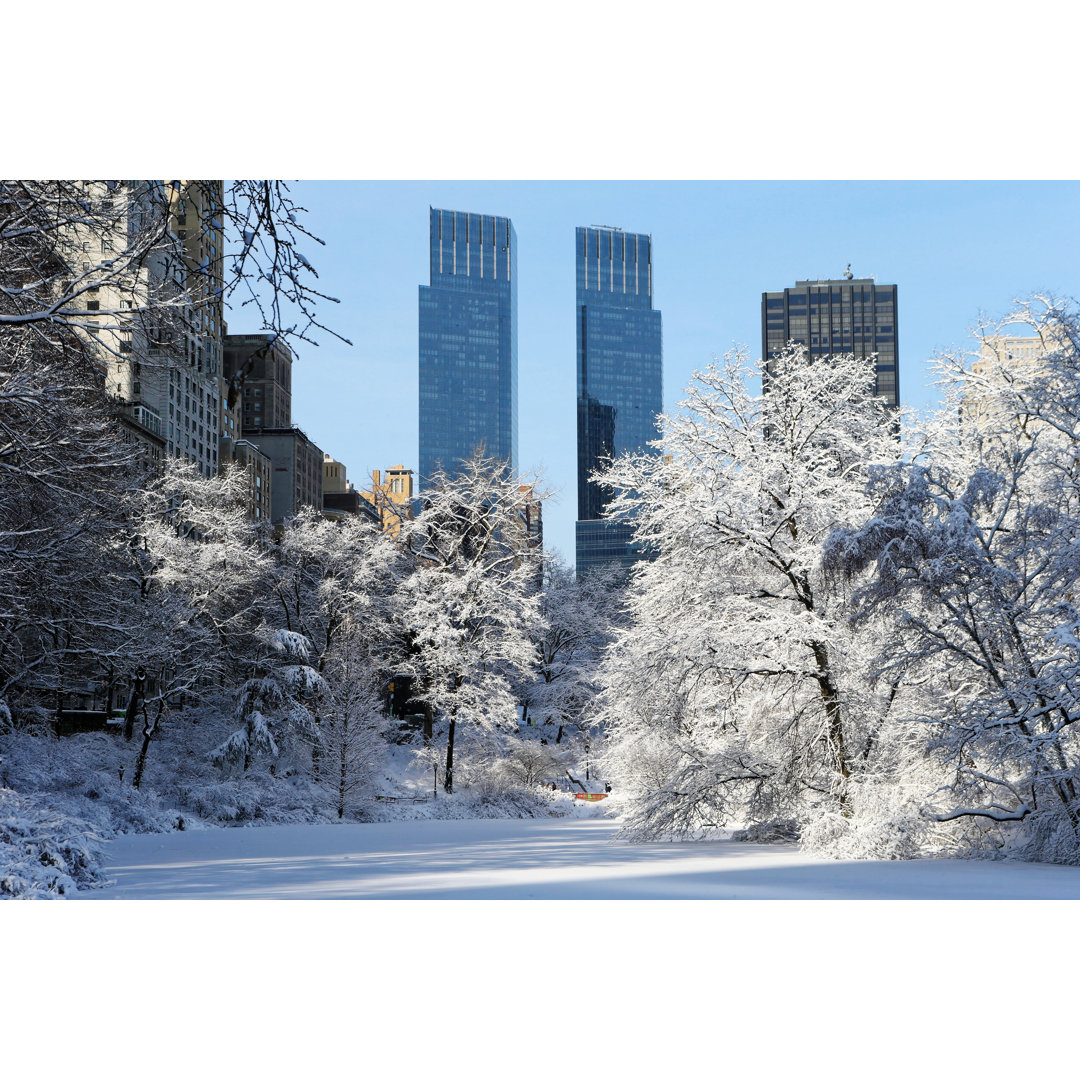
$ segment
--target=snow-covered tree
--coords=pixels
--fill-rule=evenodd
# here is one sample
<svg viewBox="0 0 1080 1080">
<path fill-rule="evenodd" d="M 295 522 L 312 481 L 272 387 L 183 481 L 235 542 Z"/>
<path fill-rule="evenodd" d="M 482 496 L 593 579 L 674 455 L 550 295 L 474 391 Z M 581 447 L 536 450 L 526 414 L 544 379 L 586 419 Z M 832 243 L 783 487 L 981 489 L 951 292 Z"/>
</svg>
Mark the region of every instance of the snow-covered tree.
<svg viewBox="0 0 1080 1080">
<path fill-rule="evenodd" d="M 167 335 L 189 318 L 193 306 L 211 308 L 229 301 L 259 311 L 265 329 L 307 341 L 314 329 L 333 333 L 318 320 L 317 304 L 337 301 L 316 289 L 317 275 L 302 247 L 323 243 L 303 225 L 303 212 L 284 181 L 140 180 L 0 180 L 0 263 L 8 266 L 9 274 L 0 274 L 0 328 L 62 326 L 99 329 L 97 347 L 119 357 L 123 332 L 165 330 Z"/>
<path fill-rule="evenodd" d="M 306 507 L 278 531 L 274 549 L 276 567 L 272 585 L 273 595 L 267 615 L 282 620 L 285 628 L 305 635 L 312 644 L 317 667 L 321 670 L 323 657 L 331 650 L 347 621 L 354 635 L 365 631 L 374 658 L 379 646 L 394 634 L 390 624 L 392 595 L 400 574 L 403 556 L 398 546 L 388 541 L 376 526 L 356 516 L 332 521 Z"/>
<path fill-rule="evenodd" d="M 921 427 L 910 459 L 876 471 L 869 490 L 875 505 L 868 521 L 841 530 L 829 544 L 829 561 L 838 572 L 856 575 L 872 567 L 873 579 L 854 591 L 854 607 L 863 621 L 887 612 L 896 625 L 877 662 L 885 673 L 903 671 L 929 689 L 912 719 L 924 724 L 921 751 L 938 769 L 925 777 L 927 816 L 935 822 L 967 823 L 966 839 L 1024 844 L 1034 858 L 1080 862 L 1080 748 L 1074 723 L 1080 718 L 1080 626 L 1077 543 L 1080 532 L 1080 323 L 1074 310 L 1052 299 L 1038 299 L 1022 304 L 993 335 L 983 332 L 981 356 L 948 353 L 938 360 L 947 391 L 945 407 Z M 1026 326 L 1044 355 L 1020 363 L 992 346 L 1018 324 Z"/>
<path fill-rule="evenodd" d="M 143 740 L 134 775 L 135 787 L 141 779 L 147 751 L 171 700 L 183 696 L 197 698 L 201 688 L 223 687 L 248 669 L 260 652 L 262 616 L 260 597 L 270 573 L 259 532 L 246 515 L 246 476 L 235 470 L 210 479 L 201 475 L 193 464 L 176 459 L 167 463 L 164 473 L 135 497 L 128 524 L 128 552 L 131 562 L 126 589 L 118 600 L 129 609 L 126 661 L 144 673 L 142 701 L 138 702 L 143 721 Z M 124 732 L 131 737 L 130 722 Z"/>
<path fill-rule="evenodd" d="M 372 788 L 373 780 L 387 750 L 383 736 L 386 726 L 380 691 L 383 672 L 370 646 L 371 635 L 362 623 L 364 615 L 350 612 L 343 617 L 332 646 L 324 656 L 322 670 L 325 686 L 320 704 L 321 720 L 319 735 L 325 760 L 324 781 L 334 790 L 337 815 L 343 819 L 350 799 Z"/>
<path fill-rule="evenodd" d="M 284 183 L 270 181 L 0 181 L 0 697 L 29 700 L 50 686 L 58 692 L 74 679 L 118 677 L 129 630 L 120 602 L 125 588 L 113 579 L 127 567 L 116 546 L 124 534 L 130 498 L 141 482 L 131 448 L 124 445 L 117 417 L 138 386 L 138 369 L 182 362 L 210 372 L 207 339 L 221 331 L 221 305 L 231 296 L 260 310 L 265 328 L 295 339 L 308 339 L 320 325 L 314 305 L 325 298 L 315 286 L 316 274 L 300 248 L 317 240 L 302 225 L 302 213 Z"/>
<path fill-rule="evenodd" d="M 366 735 L 381 725 L 376 722 L 378 690 L 392 671 L 401 632 L 394 619 L 394 592 L 400 578 L 403 553 L 378 529 L 358 517 L 334 522 L 306 509 L 283 525 L 274 547 L 275 566 L 271 588 L 272 600 L 266 607 L 267 620 L 305 638 L 311 648 L 310 663 L 323 680 L 323 692 L 314 705 L 313 769 L 316 779 L 336 785 L 341 800 L 361 782 L 366 767 L 360 767 L 375 745 Z M 328 752 L 333 758 L 324 777 L 321 763 L 322 755 Z M 347 780 L 341 770 L 352 762 Z"/>
<path fill-rule="evenodd" d="M 543 587 L 540 596 L 541 622 L 534 638 L 538 657 L 535 677 L 521 687 L 523 721 L 528 724 L 555 728 L 554 743 L 560 745 L 567 731 L 587 727 L 586 714 L 590 711 L 598 692 L 596 677 L 601 656 L 610 642 L 620 616 L 624 585 L 621 574 L 599 571 L 580 578 L 558 558 L 548 557 L 544 563 Z"/>
<path fill-rule="evenodd" d="M 629 602 L 630 618 L 603 667 L 604 715 L 615 739 L 605 767 L 628 800 L 627 829 L 640 836 L 689 832 L 706 825 L 795 821 L 832 809 L 850 815 L 852 783 L 863 768 L 868 724 L 880 706 L 864 681 L 859 642 L 843 618 L 844 592 L 822 571 L 822 545 L 836 525 L 862 523 L 869 507 L 865 484 L 869 469 L 897 459 L 893 422 L 883 403 L 873 396 L 874 364 L 848 356 L 813 360 L 793 345 L 764 369 L 736 351 L 696 375 L 678 412 L 665 419 L 660 455 L 619 459 L 603 478 L 618 491 L 614 513 L 632 515 L 638 540 L 654 548 L 655 560 L 637 566 Z M 764 393 L 754 393 L 751 382 L 764 376 Z"/>
<path fill-rule="evenodd" d="M 418 696 L 446 721 L 448 730 L 444 772 L 444 789 L 453 792 L 455 738 L 459 723 L 488 734 L 517 730 L 517 713 L 513 684 L 530 676 L 537 653 L 530 637 L 540 620 L 536 581 L 540 551 L 528 544 L 519 524 L 520 483 L 502 464 L 477 453 L 452 474 L 439 473 L 422 495 L 424 507 L 414 520 L 402 523 L 400 536 L 415 563 L 401 590 L 401 618 L 412 645 L 406 663 L 416 676 Z"/>
<path fill-rule="evenodd" d="M 316 726 L 313 712 L 318 698 L 325 688 L 324 680 L 312 666 L 310 642 L 301 634 L 282 630 L 266 631 L 264 651 L 251 678 L 245 681 L 238 692 L 235 715 L 239 725 L 227 739 L 209 753 L 209 760 L 225 773 L 233 773 L 238 767 L 245 774 L 257 757 L 276 759 L 286 750 L 294 750 L 298 743 L 309 743 L 316 738 Z"/>
<path fill-rule="evenodd" d="M 21 699 L 28 703 L 47 686 L 59 690 L 68 677 L 88 677 L 86 658 L 115 644 L 107 630 L 111 617 L 109 598 L 115 587 L 106 551 L 121 523 L 125 501 L 132 488 L 134 464 L 130 451 L 119 442 L 100 389 L 100 380 L 80 336 L 62 321 L 25 321 L 26 294 L 35 292 L 38 274 L 60 266 L 47 239 L 30 228 L 21 231 L 0 188 L 0 699 L 9 698 L 18 719 Z"/>
</svg>

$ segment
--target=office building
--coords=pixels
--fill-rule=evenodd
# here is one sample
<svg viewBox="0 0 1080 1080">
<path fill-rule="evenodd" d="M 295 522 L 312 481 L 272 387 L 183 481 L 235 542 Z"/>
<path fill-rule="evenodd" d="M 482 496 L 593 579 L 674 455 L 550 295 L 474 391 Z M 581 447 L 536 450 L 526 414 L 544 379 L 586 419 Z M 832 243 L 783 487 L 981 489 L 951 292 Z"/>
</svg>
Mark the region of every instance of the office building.
<svg viewBox="0 0 1080 1080">
<path fill-rule="evenodd" d="M 521 533 L 521 545 L 537 552 L 543 551 L 542 499 L 535 497 L 534 485 L 523 484 L 518 487 L 520 499 L 518 506 L 518 517 Z"/>
<path fill-rule="evenodd" d="M 324 498 L 328 494 L 340 494 L 348 491 L 353 487 L 347 479 L 347 468 L 344 463 L 338 461 L 328 454 L 324 454 L 323 465 L 323 476 L 322 487 Z"/>
<path fill-rule="evenodd" d="M 578 458 L 578 519 L 576 525 L 576 563 L 579 576 L 597 567 L 616 565 L 628 567 L 643 555 L 631 541 L 631 524 L 602 520 L 612 493 L 590 479 L 590 475 L 612 458 L 628 452 L 653 452 L 647 444 L 658 437 L 657 421 L 662 408 L 662 323 L 660 311 L 653 308 L 652 242 L 650 235 L 625 232 L 613 227 L 577 227 L 576 232 L 577 430 Z"/>
<path fill-rule="evenodd" d="M 796 281 L 796 287 L 762 294 L 762 347 L 766 365 L 791 341 L 804 345 L 811 361 L 832 355 L 853 354 L 861 358 L 876 354 L 876 394 L 893 407 L 899 406 L 897 285 L 877 284 L 873 278 L 854 278 L 849 271 L 842 279 Z"/>
<path fill-rule="evenodd" d="M 419 289 L 419 486 L 422 492 L 439 466 L 451 473 L 479 447 L 490 457 L 506 462 L 512 470 L 517 467 L 517 289 L 516 238 L 510 219 L 491 215 L 430 209 L 430 284 Z"/>
<path fill-rule="evenodd" d="M 522 484 L 518 486 L 519 498 L 517 509 L 516 536 L 512 536 L 512 543 L 520 553 L 514 565 L 520 565 L 525 557 L 530 557 L 534 568 L 533 583 L 537 591 L 543 587 L 544 561 L 541 557 L 543 553 L 543 538 L 542 499 L 536 496 L 534 486 L 530 484 Z"/>
<path fill-rule="evenodd" d="M 272 488 L 274 465 L 271 459 L 251 441 L 224 436 L 219 443 L 219 462 L 221 467 L 231 465 L 244 471 L 247 483 L 246 500 L 247 516 L 257 521 L 272 520 Z"/>
<path fill-rule="evenodd" d="M 323 490 L 322 495 L 324 516 L 333 520 L 341 520 L 346 516 L 359 516 L 377 526 L 381 525 L 379 514 L 365 496 L 347 478 L 347 469 L 345 464 L 324 453 L 323 468 Z"/>
<path fill-rule="evenodd" d="M 222 371 L 219 377 L 219 414 L 218 431 L 220 441 L 229 440 L 238 441 L 242 438 L 241 417 L 241 402 L 239 386 L 233 386 L 233 381 L 225 374 L 225 365 L 223 360 Z M 224 347 L 222 351 L 224 358 Z"/>
<path fill-rule="evenodd" d="M 271 520 L 275 524 L 295 515 L 302 505 L 310 506 L 321 512 L 323 508 L 323 483 L 324 453 L 297 426 L 277 429 L 262 429 L 244 433 L 244 442 L 252 443 L 271 463 L 273 472 L 270 493 Z"/>
<path fill-rule="evenodd" d="M 264 332 L 249 334 L 227 334 L 223 343 L 223 369 L 229 388 L 231 402 L 239 409 L 241 432 L 264 428 L 284 428 L 292 425 L 291 400 L 291 378 L 293 355 L 287 344 L 276 334 Z"/>
</svg>

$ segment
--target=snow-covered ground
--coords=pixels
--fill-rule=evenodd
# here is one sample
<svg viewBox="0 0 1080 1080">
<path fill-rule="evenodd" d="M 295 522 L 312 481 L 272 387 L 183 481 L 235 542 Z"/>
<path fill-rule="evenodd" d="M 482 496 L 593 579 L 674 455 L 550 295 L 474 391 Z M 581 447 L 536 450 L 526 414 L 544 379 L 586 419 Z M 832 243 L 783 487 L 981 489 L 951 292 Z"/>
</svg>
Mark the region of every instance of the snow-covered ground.
<svg viewBox="0 0 1080 1080">
<path fill-rule="evenodd" d="M 1080 868 L 1028 863 L 951 860 L 837 862 L 810 857 L 787 845 L 754 845 L 729 841 L 635 844 L 613 840 L 618 824 L 604 819 L 402 821 L 385 823 L 290 825 L 121 836 L 110 843 L 106 863 L 110 887 L 78 893 L 79 899 L 525 899 L 1080 899 Z"/>
</svg>

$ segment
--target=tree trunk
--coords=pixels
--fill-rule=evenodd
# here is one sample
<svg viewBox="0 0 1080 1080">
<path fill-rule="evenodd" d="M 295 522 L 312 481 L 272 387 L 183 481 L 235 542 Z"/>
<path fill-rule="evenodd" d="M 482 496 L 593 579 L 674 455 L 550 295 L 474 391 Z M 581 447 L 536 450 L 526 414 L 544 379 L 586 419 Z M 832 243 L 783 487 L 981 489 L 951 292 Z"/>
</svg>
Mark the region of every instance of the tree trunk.
<svg viewBox="0 0 1080 1080">
<path fill-rule="evenodd" d="M 312 757 L 313 779 L 315 783 L 320 783 L 321 750 L 320 741 L 321 737 L 320 720 L 318 716 L 314 714 L 313 721 L 315 728 L 315 735 L 312 747 Z"/>
<path fill-rule="evenodd" d="M 123 735 L 128 742 L 133 738 L 135 718 L 140 704 L 143 698 L 145 685 L 145 678 L 140 667 L 133 679 L 131 692 L 125 712 Z"/>
<path fill-rule="evenodd" d="M 133 787 L 138 790 L 140 787 L 148 751 L 151 740 L 154 734 L 164 706 L 163 702 L 159 704 L 156 718 L 151 722 L 144 707 L 144 723 L 143 742 L 137 760 L 135 772 L 133 779 Z"/>
<path fill-rule="evenodd" d="M 338 802 L 338 816 L 341 820 L 344 815 L 345 801 L 347 786 L 347 745 L 348 721 L 347 717 L 343 719 L 340 734 L 340 764 Z"/>
<path fill-rule="evenodd" d="M 456 723 L 452 716 L 449 721 L 448 740 L 444 776 L 444 789 L 448 794 L 453 793 L 453 761 L 455 730 Z"/>
<path fill-rule="evenodd" d="M 433 740 L 433 707 L 429 704 L 425 702 L 424 709 L 423 734 L 423 745 L 427 745 Z"/>
<path fill-rule="evenodd" d="M 847 781 L 851 774 L 846 745 L 842 718 L 841 703 L 839 692 L 831 678 L 827 645 L 819 642 L 812 642 L 811 646 L 819 672 L 815 677 L 818 682 L 825 709 L 827 725 L 827 739 L 833 754 L 835 771 L 839 774 L 839 792 L 838 799 L 843 816 L 850 816 L 850 808 L 848 804 Z"/>
</svg>

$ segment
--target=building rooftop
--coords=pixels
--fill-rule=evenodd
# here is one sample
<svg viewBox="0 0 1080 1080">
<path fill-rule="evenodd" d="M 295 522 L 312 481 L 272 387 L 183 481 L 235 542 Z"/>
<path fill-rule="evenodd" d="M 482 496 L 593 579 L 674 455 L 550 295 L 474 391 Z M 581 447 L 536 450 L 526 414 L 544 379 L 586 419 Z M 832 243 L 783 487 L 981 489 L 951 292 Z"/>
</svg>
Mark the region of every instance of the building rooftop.
<svg viewBox="0 0 1080 1080">
<path fill-rule="evenodd" d="M 875 280 L 872 276 L 865 278 L 818 279 L 814 280 L 801 280 L 796 282 L 796 287 L 821 286 L 835 286 L 875 284 Z"/>
</svg>

